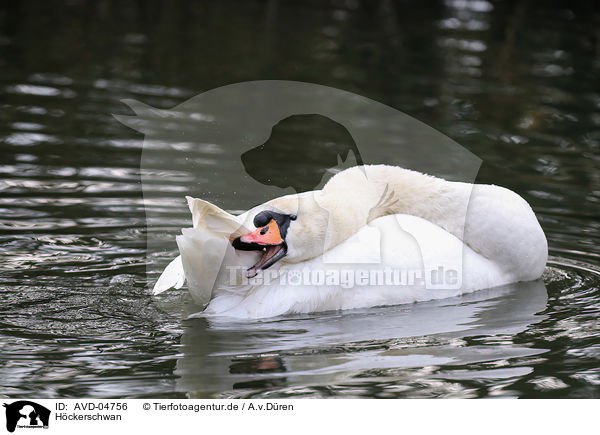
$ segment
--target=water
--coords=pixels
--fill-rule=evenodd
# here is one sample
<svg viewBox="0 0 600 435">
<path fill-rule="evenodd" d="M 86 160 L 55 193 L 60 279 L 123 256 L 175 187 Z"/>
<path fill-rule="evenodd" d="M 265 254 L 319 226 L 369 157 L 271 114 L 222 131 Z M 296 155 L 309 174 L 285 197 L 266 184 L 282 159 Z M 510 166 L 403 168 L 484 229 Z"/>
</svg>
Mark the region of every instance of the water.
<svg viewBox="0 0 600 435">
<path fill-rule="evenodd" d="M 0 267 L 0 395 L 17 397 L 600 397 L 600 208 L 600 114 L 598 12 L 560 2 L 536 2 L 432 1 L 422 3 L 341 1 L 294 4 L 274 1 L 186 3 L 155 2 L 143 8 L 135 2 L 76 1 L 52 6 L 42 1 L 9 2 L 0 6 Z M 438 129 L 483 159 L 477 182 L 501 184 L 518 192 L 532 204 L 547 235 L 551 254 L 543 280 L 479 292 L 466 297 L 413 305 L 280 318 L 258 322 L 235 323 L 185 317 L 196 310 L 183 291 L 154 298 L 147 293 L 146 265 L 163 264 L 175 254 L 175 247 L 145 256 L 145 222 L 139 167 L 143 137 L 116 121 L 111 114 L 132 114 L 119 99 L 132 98 L 167 109 L 199 93 L 226 84 L 255 79 L 281 79 L 313 82 L 351 91 L 395 107 Z M 189 173 L 156 169 L 161 179 L 154 196 L 167 201 L 184 197 Z M 159 204 L 161 226 L 169 235 L 189 223 L 183 208 Z M 206 171 L 232 158 L 219 148 L 206 148 L 197 160 Z M 211 199 L 235 205 L 236 193 L 223 191 Z"/>
</svg>

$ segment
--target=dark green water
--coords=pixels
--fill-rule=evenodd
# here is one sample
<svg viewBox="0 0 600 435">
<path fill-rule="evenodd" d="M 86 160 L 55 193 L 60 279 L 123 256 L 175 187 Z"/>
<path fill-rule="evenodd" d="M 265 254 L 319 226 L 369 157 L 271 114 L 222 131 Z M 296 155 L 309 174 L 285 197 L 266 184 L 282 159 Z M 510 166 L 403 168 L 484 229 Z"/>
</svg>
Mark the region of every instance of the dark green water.
<svg viewBox="0 0 600 435">
<path fill-rule="evenodd" d="M 588 398 L 600 396 L 600 79 L 600 13 L 590 5 L 567 2 L 374 1 L 288 2 L 271 0 L 227 2 L 141 2 L 76 1 L 57 3 L 42 1 L 4 2 L 0 9 L 0 393 L 12 397 L 488 397 Z M 146 254 L 145 221 L 139 170 L 143 136 L 117 122 L 111 114 L 132 114 L 119 100 L 130 97 L 166 110 L 204 91 L 231 83 L 266 79 L 298 80 L 336 87 L 377 100 L 419 119 L 455 140 L 484 160 L 476 182 L 500 184 L 518 192 L 531 203 L 548 237 L 551 257 L 542 281 L 479 292 L 471 296 L 421 304 L 240 323 L 183 318 L 193 310 L 184 291 L 153 298 L 147 290 L 146 264 L 164 264 L 176 251 Z M 164 171 L 154 193 L 166 200 L 185 196 L 189 173 Z M 185 209 L 163 206 L 160 223 L 167 233 L 189 225 Z M 231 158 L 217 146 L 206 149 L 200 160 L 207 172 Z M 220 204 L 235 203 L 233 193 L 218 192 Z"/>
</svg>

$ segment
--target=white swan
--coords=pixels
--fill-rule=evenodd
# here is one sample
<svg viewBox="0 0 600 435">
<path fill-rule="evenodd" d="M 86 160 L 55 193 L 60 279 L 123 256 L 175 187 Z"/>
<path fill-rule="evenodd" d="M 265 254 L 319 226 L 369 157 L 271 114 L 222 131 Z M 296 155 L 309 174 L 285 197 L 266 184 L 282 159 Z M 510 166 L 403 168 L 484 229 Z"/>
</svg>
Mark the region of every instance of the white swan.
<svg viewBox="0 0 600 435">
<path fill-rule="evenodd" d="M 258 206 L 239 216 L 232 215 L 205 201 L 188 197 L 194 228 L 183 229 L 177 241 L 181 255 L 170 263 L 154 286 L 155 295 L 171 287 L 181 288 L 185 280 L 195 302 L 207 304 L 204 314 L 214 314 L 240 318 L 259 318 L 290 314 L 397 304 L 443 298 L 520 281 L 534 280 L 541 276 L 547 260 L 547 240 L 531 208 L 517 193 L 498 186 L 452 182 L 406 169 L 384 165 L 352 167 L 333 176 L 322 190 L 280 197 Z"/>
</svg>

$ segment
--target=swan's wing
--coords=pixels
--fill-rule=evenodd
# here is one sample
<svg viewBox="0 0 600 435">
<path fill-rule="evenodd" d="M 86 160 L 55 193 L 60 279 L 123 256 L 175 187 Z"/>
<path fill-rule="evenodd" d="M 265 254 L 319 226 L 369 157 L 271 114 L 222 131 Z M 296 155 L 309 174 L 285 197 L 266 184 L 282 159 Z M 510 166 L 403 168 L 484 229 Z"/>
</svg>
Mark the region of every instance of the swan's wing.
<svg viewBox="0 0 600 435">
<path fill-rule="evenodd" d="M 181 288 L 185 281 L 185 275 L 182 263 L 182 258 L 180 254 L 172 261 L 169 264 L 165 269 L 155 284 L 153 290 L 153 294 L 157 295 L 173 287 L 177 289 Z"/>
<path fill-rule="evenodd" d="M 190 211 L 192 215 L 193 229 L 183 229 L 183 236 L 178 236 L 177 240 L 181 255 L 174 259 L 165 269 L 154 286 L 152 294 L 157 295 L 173 287 L 180 288 L 186 280 L 186 269 L 188 270 L 188 286 L 200 289 L 197 293 L 204 295 L 209 295 L 222 262 L 227 243 L 232 238 L 250 232 L 243 224 L 242 218 L 231 214 L 205 200 L 189 197 L 186 197 Z M 187 267 L 184 269 L 184 259 Z M 189 277 L 193 277 L 192 282 Z"/>
<path fill-rule="evenodd" d="M 250 232 L 243 224 L 243 220 L 223 210 L 210 202 L 200 199 L 187 196 L 188 206 L 192 214 L 193 228 L 205 229 L 221 235 L 225 235 L 229 238 L 238 236 Z"/>
<path fill-rule="evenodd" d="M 197 304 L 204 304 L 209 302 L 212 296 L 212 292 L 220 272 L 222 268 L 226 266 L 226 255 L 228 248 L 233 250 L 227 238 L 207 230 L 203 230 L 196 228 L 187 228 L 182 230 L 182 235 L 177 236 L 176 240 L 182 257 L 182 265 L 185 273 L 188 290 Z"/>
</svg>

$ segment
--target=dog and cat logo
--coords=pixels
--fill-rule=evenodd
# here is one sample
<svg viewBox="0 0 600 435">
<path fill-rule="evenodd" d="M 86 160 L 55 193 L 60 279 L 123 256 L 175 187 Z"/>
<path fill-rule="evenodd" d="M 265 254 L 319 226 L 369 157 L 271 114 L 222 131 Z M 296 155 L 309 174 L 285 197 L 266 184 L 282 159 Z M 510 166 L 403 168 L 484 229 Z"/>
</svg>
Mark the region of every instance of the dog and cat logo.
<svg viewBox="0 0 600 435">
<path fill-rule="evenodd" d="M 34 402 L 25 400 L 21 400 L 8 404 L 4 404 L 6 416 L 6 428 L 10 433 L 14 432 L 16 428 L 25 428 L 29 429 L 36 428 L 48 428 L 51 411 L 45 407 Z"/>
</svg>

